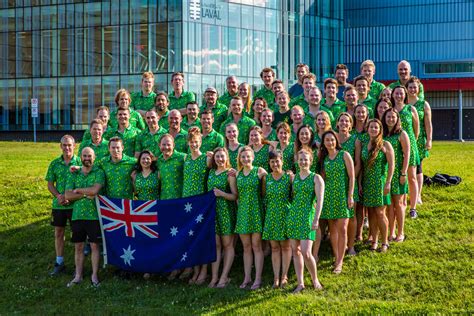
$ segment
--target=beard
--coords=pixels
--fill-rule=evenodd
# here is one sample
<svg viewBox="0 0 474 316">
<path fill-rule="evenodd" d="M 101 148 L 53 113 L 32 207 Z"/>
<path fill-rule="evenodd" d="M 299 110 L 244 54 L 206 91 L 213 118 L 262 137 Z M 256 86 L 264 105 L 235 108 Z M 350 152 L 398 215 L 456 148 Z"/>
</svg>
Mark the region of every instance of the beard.
<svg viewBox="0 0 474 316">
<path fill-rule="evenodd" d="M 88 167 L 92 166 L 92 161 L 90 160 L 82 160 L 82 162 L 83 166 Z"/>
</svg>

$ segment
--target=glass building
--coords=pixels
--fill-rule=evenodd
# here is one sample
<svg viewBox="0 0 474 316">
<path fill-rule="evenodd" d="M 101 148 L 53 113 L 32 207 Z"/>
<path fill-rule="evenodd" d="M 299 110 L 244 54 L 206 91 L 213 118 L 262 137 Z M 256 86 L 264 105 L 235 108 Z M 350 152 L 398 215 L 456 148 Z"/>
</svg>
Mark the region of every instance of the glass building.
<svg viewBox="0 0 474 316">
<path fill-rule="evenodd" d="M 288 84 L 295 82 L 295 65 L 300 62 L 307 63 L 319 78 L 327 77 L 343 57 L 343 1 L 303 0 L 117 0 L 93 1 L 60 0 L 0 0 L 0 131 L 23 131 L 32 129 L 31 98 L 38 98 L 39 104 L 38 130 L 83 130 L 95 115 L 95 108 L 101 105 L 113 106 L 114 92 L 122 87 L 132 91 L 138 91 L 143 71 L 152 71 L 155 75 L 155 89 L 169 91 L 171 74 L 177 70 L 185 73 L 185 89 L 196 92 L 199 100 L 206 86 L 216 86 L 222 94 L 225 87 L 225 77 L 236 74 L 240 82 L 248 82 L 256 87 L 261 85 L 259 74 L 263 67 L 272 67 L 280 78 Z"/>
</svg>

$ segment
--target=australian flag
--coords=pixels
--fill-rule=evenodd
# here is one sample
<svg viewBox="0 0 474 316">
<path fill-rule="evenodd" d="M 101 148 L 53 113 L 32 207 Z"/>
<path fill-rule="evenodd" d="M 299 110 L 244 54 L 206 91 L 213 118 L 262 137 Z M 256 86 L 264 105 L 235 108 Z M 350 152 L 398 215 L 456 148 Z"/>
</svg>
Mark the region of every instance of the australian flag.
<svg viewBox="0 0 474 316">
<path fill-rule="evenodd" d="M 215 211 L 216 199 L 214 193 L 211 191 L 204 194 L 181 199 L 142 201 L 110 198 L 103 196 L 98 196 L 96 200 L 103 237 L 104 264 L 110 264 L 127 271 L 156 273 L 163 272 L 210 263 L 216 260 L 215 227 Z"/>
</svg>

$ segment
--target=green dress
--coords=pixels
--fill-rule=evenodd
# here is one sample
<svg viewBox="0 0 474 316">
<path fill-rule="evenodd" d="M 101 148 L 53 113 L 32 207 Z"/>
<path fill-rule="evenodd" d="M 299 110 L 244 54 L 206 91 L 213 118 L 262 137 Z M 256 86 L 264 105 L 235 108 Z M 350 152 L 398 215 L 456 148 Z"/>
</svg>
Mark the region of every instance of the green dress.
<svg viewBox="0 0 474 316">
<path fill-rule="evenodd" d="M 260 193 L 260 180 L 258 177 L 258 168 L 253 166 L 253 168 L 246 177 L 242 171 L 238 173 L 237 180 L 238 197 L 237 220 L 235 230 L 236 233 L 241 234 L 262 233 L 263 229 L 263 211 Z"/>
<path fill-rule="evenodd" d="M 342 218 L 351 218 L 354 214 L 353 210 L 349 209 L 347 203 L 347 194 L 349 186 L 349 180 L 345 164 L 344 157 L 345 151 L 340 150 L 332 161 L 328 156 L 324 159 L 325 187 L 323 206 L 320 218 L 331 220 Z"/>
<path fill-rule="evenodd" d="M 216 211 L 215 222 L 216 220 L 215 230 L 216 234 L 221 236 L 225 235 L 229 235 L 233 234 L 235 229 L 236 215 L 236 211 L 235 202 L 227 200 L 222 197 L 216 197 Z M 228 180 L 227 171 L 222 172 L 219 174 L 216 173 L 217 170 L 210 170 L 207 182 L 207 187 L 211 190 L 214 188 L 216 188 L 227 193 L 231 193 L 230 186 Z"/>
<path fill-rule="evenodd" d="M 262 238 L 265 240 L 286 240 L 286 227 L 285 225 L 287 216 L 289 211 L 291 191 L 291 185 L 290 176 L 284 172 L 280 179 L 276 180 L 270 173 L 266 178 L 266 193 L 264 201 L 265 201 L 265 217 L 263 234 Z"/>
<path fill-rule="evenodd" d="M 282 151 L 283 161 L 283 165 L 282 169 L 285 171 L 292 170 L 294 170 L 295 163 L 294 160 L 294 145 L 293 143 L 289 143 L 286 148 Z M 281 147 L 279 142 L 277 145 L 277 149 L 281 151 Z"/>
<path fill-rule="evenodd" d="M 311 229 L 315 214 L 315 208 L 316 198 L 314 186 L 314 181 L 315 173 L 311 172 L 305 179 L 301 179 L 299 172 L 295 177 L 293 184 L 292 197 L 292 201 L 286 222 L 286 234 L 289 239 L 302 240 L 315 240 L 316 235 L 316 231 Z"/>
<path fill-rule="evenodd" d="M 429 157 L 429 152 L 426 148 L 427 136 L 424 123 L 425 113 L 424 109 L 425 105 L 425 101 L 421 100 L 419 100 L 413 105 L 417 111 L 419 118 L 419 127 L 420 131 L 419 136 L 417 140 L 418 154 L 419 152 L 420 161 L 424 159 Z"/>
<path fill-rule="evenodd" d="M 394 151 L 395 163 L 395 167 L 393 177 L 391 183 L 391 195 L 395 195 L 406 194 L 408 193 L 408 183 L 407 177 L 404 185 L 403 186 L 400 182 L 401 168 L 402 170 L 404 157 L 402 147 L 400 141 L 400 133 L 396 134 L 389 136 L 383 138 L 392 145 Z"/>
<path fill-rule="evenodd" d="M 357 137 L 354 133 L 343 143 L 341 142 L 340 144 L 343 150 L 349 153 L 350 154 L 353 161 L 355 164 L 355 152 Z M 356 177 L 354 185 L 354 192 L 353 196 L 354 202 L 358 202 L 360 201 L 359 197 L 358 182 Z"/>
<path fill-rule="evenodd" d="M 369 168 L 368 163 L 369 156 L 368 145 L 363 145 L 361 156 L 363 165 L 363 176 L 362 183 L 363 191 L 362 202 L 365 207 L 378 207 L 386 205 L 390 205 L 390 194 L 384 196 L 383 192 L 388 170 L 388 165 L 385 154 L 380 149 L 373 164 Z"/>
<path fill-rule="evenodd" d="M 236 169 L 237 171 L 237 162 L 238 152 L 239 150 L 243 145 L 239 143 L 238 147 L 233 151 L 228 147 L 227 148 L 229 155 L 229 160 L 232 168 Z"/>
<path fill-rule="evenodd" d="M 159 181 L 157 171 L 151 173 L 145 178 L 141 172 L 136 174 L 135 181 L 135 195 L 138 200 L 159 200 Z"/>
<path fill-rule="evenodd" d="M 264 169 L 265 169 L 268 173 L 270 169 L 269 166 L 269 149 L 270 145 L 266 144 L 265 144 L 260 148 L 259 152 L 254 150 L 254 155 L 255 157 L 253 163 L 254 167 L 260 167 Z"/>
<path fill-rule="evenodd" d="M 185 159 L 184 165 L 183 178 L 183 186 L 182 197 L 187 197 L 201 194 L 207 192 L 207 186 L 206 188 L 208 172 L 207 163 L 207 156 L 204 154 L 202 154 L 197 158 L 193 160 L 191 154 L 188 154 Z"/>
<path fill-rule="evenodd" d="M 409 166 L 416 166 L 420 164 L 420 158 L 418 153 L 417 140 L 414 133 L 413 124 L 413 118 L 411 109 L 412 105 L 406 104 L 403 109 L 399 112 L 401 121 L 402 129 L 406 131 L 409 137 L 410 143 L 410 153 Z"/>
</svg>

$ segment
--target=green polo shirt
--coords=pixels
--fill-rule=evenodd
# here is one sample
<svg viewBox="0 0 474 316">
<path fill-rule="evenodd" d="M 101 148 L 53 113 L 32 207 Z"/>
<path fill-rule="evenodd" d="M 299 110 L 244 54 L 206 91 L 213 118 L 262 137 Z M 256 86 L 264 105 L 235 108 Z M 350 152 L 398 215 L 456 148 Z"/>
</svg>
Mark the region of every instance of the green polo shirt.
<svg viewBox="0 0 474 316">
<path fill-rule="evenodd" d="M 187 131 L 186 131 L 182 128 L 181 128 L 179 133 L 175 136 L 174 140 L 175 144 L 175 150 L 181 153 L 187 153 L 188 149 L 187 137 L 188 135 Z"/>
<path fill-rule="evenodd" d="M 98 166 L 105 172 L 105 195 L 112 198 L 118 198 L 133 199 L 133 187 L 131 178 L 131 174 L 135 167 L 137 160 L 136 158 L 123 155 L 122 160 L 118 162 L 113 162 L 111 157 L 108 156 L 99 161 Z"/>
<path fill-rule="evenodd" d="M 192 124 L 188 124 L 187 120 L 187 116 L 184 116 L 182 121 L 181 124 L 181 128 L 187 131 L 188 131 L 189 128 L 193 126 L 196 126 L 201 129 L 202 126 L 201 125 L 199 116 Z"/>
<path fill-rule="evenodd" d="M 182 197 L 183 173 L 184 163 L 186 155 L 175 150 L 171 156 L 166 161 L 161 154 L 157 160 L 158 169 L 160 173 L 160 190 L 160 199 L 164 200 L 169 199 L 174 199 Z"/>
<path fill-rule="evenodd" d="M 296 98 L 290 101 L 289 107 L 292 108 L 297 105 L 298 105 L 303 108 L 304 112 L 307 112 L 309 108 L 309 105 L 307 101 L 305 99 L 303 94 L 302 96 L 304 97 L 300 98 Z"/>
<path fill-rule="evenodd" d="M 302 94 L 300 95 L 290 99 L 289 105 L 290 109 L 294 106 L 296 105 L 300 105 L 301 107 L 300 102 L 301 102 L 305 100 L 304 94 Z"/>
<path fill-rule="evenodd" d="M 375 111 L 375 107 L 377 102 L 378 101 L 370 96 L 370 95 L 370 93 L 364 101 L 362 101 L 362 104 L 365 104 L 370 110 L 371 108 L 374 113 Z M 360 100 L 359 103 L 361 103 Z"/>
<path fill-rule="evenodd" d="M 173 92 L 169 94 L 169 110 L 186 108 L 187 103 L 191 102 L 196 100 L 195 94 L 193 92 L 187 91 L 183 91 L 180 97 L 178 99 L 175 95 L 174 90 Z"/>
<path fill-rule="evenodd" d="M 385 87 L 386 86 L 382 83 L 372 80 L 372 82 L 370 86 L 370 90 L 369 94 L 373 99 L 378 100 L 381 93 Z"/>
<path fill-rule="evenodd" d="M 418 97 L 420 101 L 423 100 L 424 100 L 424 88 L 422 83 L 420 81 L 419 92 Z M 393 90 L 394 88 L 402 85 L 400 81 L 401 80 L 397 80 L 397 81 L 391 83 L 388 87 Z"/>
<path fill-rule="evenodd" d="M 212 109 L 207 106 L 206 104 L 200 107 L 200 113 L 203 113 L 206 109 L 210 109 L 213 113 L 214 117 L 213 129 L 218 130 L 219 130 L 223 122 L 227 119 L 228 113 L 228 107 L 220 102 L 216 102 L 216 103 L 212 108 Z"/>
<path fill-rule="evenodd" d="M 238 95 L 238 93 L 232 96 L 227 90 L 223 95 L 218 98 L 218 102 L 228 107 L 229 107 L 231 101 L 233 97 L 234 97 Z"/>
<path fill-rule="evenodd" d="M 84 132 L 83 136 L 81 141 L 83 142 L 86 141 L 90 141 L 92 138 L 90 131 L 90 130 L 88 127 Z M 103 134 L 104 136 L 107 131 L 107 128 L 103 130 Z"/>
<path fill-rule="evenodd" d="M 244 144 L 248 144 L 249 142 L 249 136 L 250 128 L 256 125 L 256 122 L 252 119 L 242 114 L 242 118 L 238 121 L 237 126 L 239 131 L 238 142 Z M 221 135 L 225 135 L 225 126 L 229 123 L 234 122 L 234 120 L 232 114 L 230 114 L 227 119 L 223 122 L 219 130 Z"/>
<path fill-rule="evenodd" d="M 336 113 L 339 113 L 340 109 L 341 106 L 345 105 L 344 101 L 342 101 L 336 98 L 336 101 L 330 106 L 326 105 L 326 100 L 327 99 L 323 98 L 320 104 L 326 108 L 326 109 L 330 110 L 336 120 L 337 118 Z"/>
<path fill-rule="evenodd" d="M 62 155 L 53 160 L 49 165 L 45 178 L 46 181 L 51 181 L 55 186 L 57 190 L 60 194 L 64 194 L 66 189 L 67 180 L 70 173 L 69 168 L 74 165 L 79 166 L 81 165 L 81 161 L 78 156 L 74 155 L 68 165 L 65 162 Z M 64 206 L 59 204 L 56 197 L 54 197 L 52 203 L 52 209 L 72 209 L 72 205 L 68 205 Z"/>
<path fill-rule="evenodd" d="M 135 110 L 140 110 L 147 111 L 153 108 L 154 108 L 155 103 L 156 93 L 152 91 L 153 92 L 150 92 L 148 96 L 144 96 L 142 91 L 138 91 L 140 92 L 135 92 L 131 93 L 131 102 L 130 107 Z"/>
<path fill-rule="evenodd" d="M 149 130 L 143 131 L 137 136 L 135 144 L 135 152 L 140 152 L 144 150 L 150 150 L 157 158 L 161 154 L 159 144 L 161 137 L 169 131 L 160 126 L 157 132 L 156 131 L 153 135 Z"/>
<path fill-rule="evenodd" d="M 96 157 L 96 161 L 101 159 L 109 155 L 109 150 L 108 146 L 109 142 L 103 138 L 102 141 L 99 145 L 94 144 L 90 139 L 88 140 L 84 140 L 82 141 L 78 151 L 79 155 L 83 152 L 82 151 L 85 147 L 89 147 L 93 149 L 94 152 Z"/>
<path fill-rule="evenodd" d="M 167 111 L 164 115 L 160 117 L 159 121 L 159 125 L 162 127 L 167 130 L 169 129 L 169 125 L 168 118 L 170 111 Z"/>
<path fill-rule="evenodd" d="M 266 101 L 268 105 L 274 104 L 275 96 L 272 90 L 267 88 L 265 85 L 262 87 L 254 94 L 253 98 L 255 101 L 255 98 L 259 97 L 263 97 Z"/>
<path fill-rule="evenodd" d="M 130 125 L 141 130 L 145 130 L 147 126 L 141 115 L 137 111 L 131 110 L 130 111 L 130 120 L 129 118 Z M 109 127 L 116 128 L 118 127 L 117 110 L 115 110 L 110 114 L 110 118 L 108 124 Z"/>
<path fill-rule="evenodd" d="M 331 124 L 335 121 L 334 116 L 331 110 L 324 106 L 320 104 L 320 108 L 319 111 L 323 111 L 327 113 L 329 117 Z M 312 120 L 314 121 L 316 119 L 309 113 L 311 112 L 307 111 L 305 111 L 305 118 L 308 117 Z M 309 110 L 309 108 L 307 109 Z"/>
<path fill-rule="evenodd" d="M 219 147 L 223 147 L 225 146 L 225 142 L 224 137 L 215 130 L 213 130 L 207 135 L 202 137 L 202 144 L 200 150 L 202 153 L 206 153 L 208 151 L 212 151 L 216 148 Z"/>
<path fill-rule="evenodd" d="M 70 173 L 67 181 L 66 190 L 72 190 L 80 188 L 88 188 L 93 186 L 97 184 L 104 186 L 105 182 L 105 178 L 104 171 L 96 166 L 93 166 L 90 172 L 86 175 L 81 171 Z M 84 197 L 78 200 L 74 201 L 73 206 L 72 220 L 98 220 L 98 217 L 95 200 Z"/>
<path fill-rule="evenodd" d="M 122 132 L 119 131 L 118 128 L 110 128 L 107 132 L 105 138 L 108 140 L 113 137 L 118 137 L 122 139 L 123 141 L 124 148 L 123 153 L 127 155 L 128 156 L 134 156 L 135 150 L 135 146 L 137 137 L 141 132 L 142 131 L 134 127 L 131 124 Z"/>
</svg>

